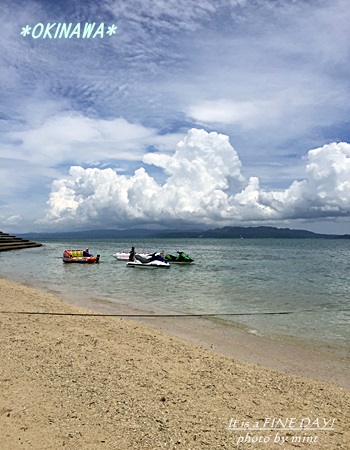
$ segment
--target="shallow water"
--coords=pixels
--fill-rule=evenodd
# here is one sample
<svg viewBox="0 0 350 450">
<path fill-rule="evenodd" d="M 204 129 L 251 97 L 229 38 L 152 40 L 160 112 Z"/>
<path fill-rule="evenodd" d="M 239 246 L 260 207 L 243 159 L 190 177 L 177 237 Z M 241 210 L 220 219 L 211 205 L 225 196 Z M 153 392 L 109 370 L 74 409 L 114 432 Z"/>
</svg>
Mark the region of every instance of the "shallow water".
<svg viewBox="0 0 350 450">
<path fill-rule="evenodd" d="M 78 298 L 84 305 L 84 299 L 103 299 L 116 304 L 158 313 L 169 313 L 216 314 L 233 325 L 244 327 L 257 334 L 297 340 L 322 347 L 347 350 L 349 344 L 350 332 L 350 240 L 210 239 L 167 240 L 153 239 L 116 241 L 99 239 L 86 241 L 50 240 L 41 241 L 44 247 L 0 253 L 0 275 L 50 291 L 64 298 Z M 144 270 L 127 268 L 124 262 L 119 262 L 112 257 L 114 252 L 130 249 L 133 244 L 137 251 L 163 251 L 173 253 L 182 249 L 196 261 L 192 266 L 180 266 L 172 265 L 170 269 Z M 63 264 L 62 252 L 68 248 L 84 248 L 88 246 L 93 254 L 101 254 L 101 262 L 95 265 Z"/>
</svg>

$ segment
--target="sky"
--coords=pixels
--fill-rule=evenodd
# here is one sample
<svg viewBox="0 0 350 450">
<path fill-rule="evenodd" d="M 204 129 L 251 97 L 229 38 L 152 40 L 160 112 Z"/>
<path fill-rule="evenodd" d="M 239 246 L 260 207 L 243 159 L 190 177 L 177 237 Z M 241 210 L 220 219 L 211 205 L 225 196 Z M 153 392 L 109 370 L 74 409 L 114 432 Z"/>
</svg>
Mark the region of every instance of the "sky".
<svg viewBox="0 0 350 450">
<path fill-rule="evenodd" d="M 99 229 L 150 228 L 192 229 L 231 226 L 277 226 L 332 233 L 350 233 L 350 5 L 348 0 L 103 0 L 0 0 L 0 230 L 10 233 Z"/>
</svg>

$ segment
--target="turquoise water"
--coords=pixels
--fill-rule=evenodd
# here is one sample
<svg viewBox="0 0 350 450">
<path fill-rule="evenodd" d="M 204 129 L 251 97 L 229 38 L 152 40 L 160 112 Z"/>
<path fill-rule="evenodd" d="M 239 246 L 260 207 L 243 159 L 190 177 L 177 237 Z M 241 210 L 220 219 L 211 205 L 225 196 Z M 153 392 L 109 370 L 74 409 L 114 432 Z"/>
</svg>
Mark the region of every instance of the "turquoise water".
<svg viewBox="0 0 350 450">
<path fill-rule="evenodd" d="M 44 240 L 43 247 L 18 251 L 0 253 L 0 275 L 55 293 L 61 297 L 93 300 L 102 299 L 117 304 L 161 314 L 172 313 L 219 314 L 220 318 L 235 326 L 243 327 L 257 334 L 299 340 L 330 348 L 347 350 L 349 344 L 350 332 L 350 244 L 349 240 L 208 239 L 170 240 L 151 239 L 135 240 L 109 240 L 70 241 L 64 240 Z M 137 251 L 163 251 L 173 253 L 182 249 L 196 261 L 192 266 L 173 266 L 168 270 L 144 270 L 127 268 L 124 262 L 118 262 L 111 255 L 118 251 L 128 251 L 134 245 Z M 94 265 L 62 264 L 62 253 L 67 248 L 84 248 L 88 246 L 93 254 L 101 254 L 101 263 Z M 291 314 L 264 314 L 286 312 Z M 236 314 L 229 317 L 223 314 Z"/>
</svg>

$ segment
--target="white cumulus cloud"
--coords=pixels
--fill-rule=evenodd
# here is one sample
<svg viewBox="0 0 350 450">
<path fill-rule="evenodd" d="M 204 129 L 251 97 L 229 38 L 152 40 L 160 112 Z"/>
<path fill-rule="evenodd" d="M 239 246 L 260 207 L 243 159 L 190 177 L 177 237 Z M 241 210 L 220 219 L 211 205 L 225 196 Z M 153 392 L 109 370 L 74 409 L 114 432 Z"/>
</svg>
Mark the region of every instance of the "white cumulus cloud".
<svg viewBox="0 0 350 450">
<path fill-rule="evenodd" d="M 242 166 L 237 153 L 231 145 L 227 136 L 214 132 L 208 133 L 204 130 L 192 129 L 177 145 L 173 154 L 149 153 L 143 157 L 144 163 L 163 169 L 168 177 L 161 185 L 142 167 L 136 170 L 132 176 L 121 175 L 112 169 L 87 169 L 77 166 L 71 167 L 67 177 L 54 181 L 47 214 L 41 223 L 47 225 L 81 228 L 111 227 L 118 228 L 155 224 L 173 227 L 183 224 L 194 225 L 220 225 L 247 224 L 260 221 L 275 221 L 350 216 L 350 145 L 346 143 L 334 143 L 309 151 L 305 159 L 306 178 L 301 181 L 295 181 L 285 190 L 268 191 L 261 188 L 258 177 L 245 178 L 241 171 Z"/>
</svg>

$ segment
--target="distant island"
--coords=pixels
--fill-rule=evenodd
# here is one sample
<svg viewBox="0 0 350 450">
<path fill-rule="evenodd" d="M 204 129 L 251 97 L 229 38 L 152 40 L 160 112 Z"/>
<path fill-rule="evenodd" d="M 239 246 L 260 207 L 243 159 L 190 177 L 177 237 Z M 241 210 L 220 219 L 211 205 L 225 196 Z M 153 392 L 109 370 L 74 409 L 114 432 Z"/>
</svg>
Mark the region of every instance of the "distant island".
<svg viewBox="0 0 350 450">
<path fill-rule="evenodd" d="M 101 230 L 67 231 L 69 232 L 50 232 L 17 234 L 22 238 L 49 239 L 109 239 L 158 238 L 167 239 L 174 238 L 182 239 L 195 238 L 219 238 L 242 239 L 258 239 L 267 238 L 290 239 L 350 239 L 350 235 L 320 234 L 305 230 L 271 227 L 267 226 L 249 227 L 235 227 L 225 226 L 227 227 L 204 230 L 191 230 L 187 231 L 177 230 L 151 230 L 147 229 Z"/>
</svg>

